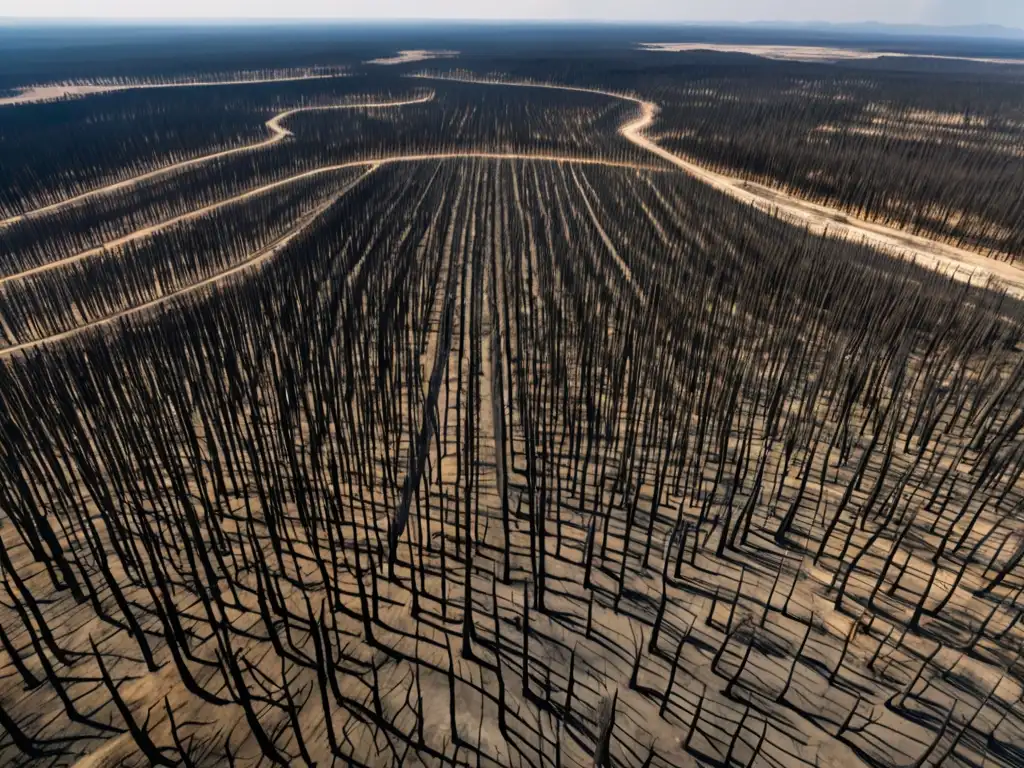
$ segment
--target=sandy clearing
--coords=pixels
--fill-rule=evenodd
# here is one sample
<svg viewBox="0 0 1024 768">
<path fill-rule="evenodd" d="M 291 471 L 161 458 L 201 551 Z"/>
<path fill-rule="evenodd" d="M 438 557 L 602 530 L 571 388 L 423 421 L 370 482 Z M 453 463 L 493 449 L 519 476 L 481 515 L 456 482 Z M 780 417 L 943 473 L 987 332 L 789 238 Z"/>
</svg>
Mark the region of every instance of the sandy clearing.
<svg viewBox="0 0 1024 768">
<path fill-rule="evenodd" d="M 885 57 L 902 58 L 915 58 L 974 62 L 994 64 L 1017 65 L 1024 65 L 1024 60 L 974 57 L 963 57 L 929 54 L 915 54 L 907 53 L 810 46 L 758 45 L 737 45 L 691 42 L 689 43 L 640 43 L 640 49 L 650 51 L 677 52 L 700 51 L 728 52 L 741 53 L 779 60 L 834 63 L 839 61 L 862 60 L 871 60 Z"/>
<path fill-rule="evenodd" d="M 262 78 L 216 81 L 155 83 L 112 85 L 72 85 L 56 84 L 28 86 L 18 89 L 18 95 L 0 98 L 0 106 L 46 102 L 68 97 L 81 97 L 102 93 L 130 90 L 155 89 L 181 87 L 204 87 L 327 79 L 332 79 L 350 76 L 343 73 L 335 74 L 307 75 L 275 78 Z"/>
<path fill-rule="evenodd" d="M 947 270 L 956 280 L 982 284 L 991 279 L 1015 298 L 1024 298 L 1024 268 L 949 245 L 878 224 L 750 182 L 711 171 L 662 147 L 645 134 L 653 123 L 659 109 L 656 104 L 631 95 L 602 90 L 545 83 L 449 78 L 424 75 L 409 75 L 414 78 L 513 87 L 529 87 L 592 93 L 631 102 L 640 107 L 640 116 L 619 128 L 619 133 L 629 141 L 704 182 L 744 203 L 752 205 L 817 234 L 827 234 L 865 243 L 899 258 L 906 258 L 928 267 Z"/>
<path fill-rule="evenodd" d="M 459 55 L 459 51 L 445 50 L 437 50 L 412 49 L 398 51 L 397 55 L 393 57 L 372 59 L 364 62 L 365 64 L 384 65 L 396 65 L 442 58 L 450 58 Z"/>
<path fill-rule="evenodd" d="M 278 143 L 293 134 L 280 124 L 289 117 L 302 112 L 365 108 L 386 108 L 404 106 L 429 102 L 436 96 L 432 92 L 418 98 L 397 101 L 379 102 L 369 102 L 292 108 L 277 114 L 264 124 L 271 133 L 270 137 L 257 143 L 212 153 L 158 168 L 152 171 L 77 195 L 28 212 L 0 220 L 0 229 L 21 220 L 56 210 L 92 197 L 110 193 L 171 172 L 235 154 L 259 149 Z"/>
</svg>

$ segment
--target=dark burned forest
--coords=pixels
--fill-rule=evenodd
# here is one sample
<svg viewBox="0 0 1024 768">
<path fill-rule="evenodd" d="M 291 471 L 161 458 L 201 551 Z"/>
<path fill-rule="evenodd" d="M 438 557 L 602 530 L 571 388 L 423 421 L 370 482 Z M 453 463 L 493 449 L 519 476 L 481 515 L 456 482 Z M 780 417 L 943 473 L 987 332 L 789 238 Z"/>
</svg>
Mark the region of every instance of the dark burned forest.
<svg viewBox="0 0 1024 768">
<path fill-rule="evenodd" d="M 256 52 L 232 71 L 271 74 L 288 64 L 318 76 L 234 84 L 226 64 L 186 63 L 130 78 L 122 62 L 89 78 L 0 81 L 9 92 L 34 83 L 132 85 L 136 88 L 0 106 L 0 725 L 0 764 L 30 766 L 658 766 L 1011 766 L 1024 764 L 1024 526 L 1024 306 L 1014 284 L 970 274 L 979 265 L 1010 275 L 1020 251 L 1020 75 L 1012 67 L 809 64 L 730 54 L 570 50 L 557 57 L 506 44 L 509 50 L 387 65 L 364 63 L 385 50 L 286 61 Z M 934 269 L 905 253 L 793 218 L 802 200 L 950 246 L 971 262 Z M 772 187 L 786 205 L 748 203 L 699 174 L 699 168 Z"/>
</svg>

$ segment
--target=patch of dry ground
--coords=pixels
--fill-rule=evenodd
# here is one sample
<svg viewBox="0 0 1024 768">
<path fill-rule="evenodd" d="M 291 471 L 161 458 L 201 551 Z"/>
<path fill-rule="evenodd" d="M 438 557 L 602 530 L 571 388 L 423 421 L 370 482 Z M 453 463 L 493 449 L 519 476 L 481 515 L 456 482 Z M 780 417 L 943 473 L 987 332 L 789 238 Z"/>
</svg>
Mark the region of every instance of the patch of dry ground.
<svg viewBox="0 0 1024 768">
<path fill-rule="evenodd" d="M 1010 59 L 963 57 L 926 54 L 912 54 L 895 52 L 812 46 L 754 45 L 719 44 L 709 43 L 667 43 L 640 43 L 643 50 L 673 52 L 700 51 L 731 52 L 742 53 L 773 59 L 812 62 L 834 62 L 848 60 L 876 59 L 885 57 L 972 61 L 981 63 L 1023 65 L 1024 60 Z"/>
<path fill-rule="evenodd" d="M 772 546 L 774 520 L 798 493 L 815 454 L 800 448 L 792 465 L 752 402 L 747 460 L 753 465 L 767 451 L 765 500 L 757 503 L 752 544 L 719 559 L 708 545 L 727 510 L 763 492 L 748 485 L 736 500 L 715 478 L 729 456 L 743 456 L 741 430 L 734 428 L 716 453 L 695 452 L 694 483 L 672 437 L 646 427 L 657 420 L 655 380 L 620 400 L 598 386 L 593 405 L 612 429 L 604 439 L 594 430 L 596 456 L 579 468 L 580 445 L 567 436 L 572 411 L 540 385 L 560 375 L 575 403 L 584 387 L 583 318 L 566 312 L 578 288 L 557 268 L 551 243 L 562 232 L 578 237 L 589 280 L 609 285 L 622 265 L 613 225 L 622 211 L 602 209 L 599 195 L 575 212 L 542 192 L 575 188 L 586 198 L 587 179 L 568 167 L 549 179 L 511 167 L 477 162 L 465 170 L 465 184 L 432 178 L 395 210 L 432 212 L 423 234 L 398 220 L 393 252 L 413 236 L 416 263 L 426 264 L 404 282 L 420 291 L 398 305 L 427 323 L 406 323 L 413 341 L 395 379 L 409 387 L 390 431 L 386 421 L 349 422 L 367 447 L 333 489 L 310 446 L 316 425 L 305 420 L 317 393 L 301 391 L 294 439 L 267 444 L 269 458 L 256 465 L 255 449 L 234 460 L 242 487 L 219 487 L 210 470 L 217 455 L 229 456 L 228 443 L 193 413 L 172 414 L 194 438 L 195 463 L 181 466 L 189 506 L 222 537 L 224 561 L 273 562 L 274 590 L 262 590 L 253 568 L 227 570 L 219 585 L 233 651 L 246 661 L 246 680 L 275 692 L 284 678 L 301 694 L 299 718 L 317 765 L 332 762 L 324 737 L 325 722 L 347 738 L 357 765 L 402 765 L 401 748 L 326 697 L 316 697 L 317 673 L 268 649 L 272 631 L 294 659 L 314 658 L 312 634 L 301 622 L 316 615 L 329 594 L 345 611 L 329 612 L 329 632 L 342 670 L 338 699 L 376 704 L 399 733 L 416 735 L 445 758 L 408 764 L 593 766 L 593 715 L 608 692 L 619 690 L 614 765 L 638 766 L 655 746 L 660 757 L 650 765 L 811 765 L 908 764 L 925 753 L 937 716 L 960 715 L 935 757 L 956 751 L 947 745 L 961 731 L 960 757 L 981 765 L 981 738 L 1011 746 L 1020 735 L 1019 713 L 997 720 L 1021 690 L 1016 679 L 1001 675 L 1004 659 L 988 640 L 957 659 L 951 637 L 937 656 L 917 632 L 905 633 L 912 597 L 933 589 L 937 600 L 954 589 L 946 611 L 923 624 L 972 633 L 989 607 L 973 595 L 982 569 L 974 567 L 950 587 L 954 574 L 945 560 L 941 571 L 930 569 L 934 539 L 908 539 L 906 563 L 896 577 L 883 559 L 890 543 L 855 525 L 862 509 L 867 519 L 873 482 L 854 487 L 856 468 L 868 450 L 871 412 L 856 405 L 849 420 L 850 454 L 835 461 L 830 447 L 800 508 L 797 551 Z M 216 709 L 173 686 L 175 668 L 162 646 L 156 656 L 165 673 L 149 674 L 125 654 L 126 638 L 103 624 L 89 604 L 74 605 L 66 592 L 42 605 L 65 646 L 83 648 L 94 633 L 140 723 L 153 705 L 154 724 L 164 696 L 199 745 L 195 765 L 222 765 L 225 743 L 254 766 L 261 755 L 235 703 Z M 933 515 L 923 503 L 931 486 L 970 435 L 942 434 L 930 452 L 902 453 L 878 489 L 909 509 L 924 507 L 919 533 Z M 421 475 L 396 580 L 376 574 L 371 538 L 378 540 L 398 497 L 403 467 L 411 466 L 415 426 L 428 425 Z M 173 546 L 167 563 L 181 566 L 171 587 L 187 630 L 193 633 L 191 669 L 207 692 L 221 696 L 228 688 L 215 661 L 218 636 L 193 599 L 192 572 Z M 823 512 L 848 493 L 850 550 L 861 554 L 842 612 L 831 585 L 845 560 L 838 552 L 846 523 L 812 566 L 808 544 Z M 335 497 L 340 510 L 336 526 L 303 526 L 301 508 L 290 501 L 273 516 L 245 485 L 269 477 L 272 491 L 309 487 L 313 497 Z M 141 765 L 136 742 L 122 735 L 91 735 L 77 723 L 65 728 L 84 754 L 79 766 Z M 530 532 L 542 520 L 547 607 L 523 622 L 531 567 Z M 593 364 L 613 369 L 637 311 L 607 321 L 609 342 L 598 347 Z M 315 556 L 366 559 L 369 587 L 343 569 L 335 583 L 319 577 Z M 350 269 L 321 282 L 391 279 L 371 245 Z M 590 590 L 580 586 L 592 510 L 614 510 L 599 537 Z M 47 686 L 23 695 L 24 711 L 64 722 L 63 705 Z M 96 675 L 90 657 L 74 668 L 70 696 L 84 708 L 103 696 L 89 688 Z M 10 525 L 12 573 L 30 572 L 38 594 L 52 594 Z M 564 322 L 566 340 L 559 353 L 526 359 L 545 330 Z M 674 520 L 706 519 L 701 546 L 686 536 L 678 552 L 672 546 Z M 958 467 L 949 494 L 955 508 L 964 503 L 974 462 Z M 357 595 L 373 594 L 372 631 L 378 648 L 364 640 Z M 157 501 L 164 486 L 145 486 L 144 518 L 163 519 Z M 31 623 L 24 630 L 6 605 L 3 625 L 25 649 Z M 355 413 L 376 413 L 374 394 L 354 387 Z M 659 480 L 661 457 L 677 452 L 679 474 Z M 258 593 L 274 592 L 274 621 L 262 621 Z M 269 731 L 289 726 L 272 707 L 260 716 Z M 1000 631 L 1014 615 L 1012 605 L 995 604 Z M 660 600 L 663 607 L 660 641 L 648 635 Z M 264 405 L 255 435 L 277 428 Z M 651 550 L 636 551 L 640 530 L 649 522 Z M 468 655 L 457 654 L 460 626 L 469 626 Z M 150 732 L 159 745 L 170 743 L 166 721 Z M 127 594 L 143 613 L 150 597 L 138 589 Z M 274 548 L 268 521 L 279 526 L 286 546 Z M 503 500 L 512 516 L 507 537 L 500 532 Z M 798 419 L 802 404 L 786 399 L 786 419 Z M 1022 630 L 1009 624 L 1006 647 L 1016 647 Z M 746 346 L 737 353 L 753 366 L 762 360 Z M 502 246 L 514 232 L 521 246 L 510 255 Z M 441 199 L 425 197 L 431 183 L 447 190 Z M 876 580 L 892 587 L 865 601 Z M 542 450 L 535 461 L 525 440 L 530 434 Z M 432 399 L 425 384 L 435 370 L 439 384 Z M 509 552 L 511 579 L 496 576 Z M 667 206 L 657 231 L 680 213 Z M 670 577 L 671 559 L 682 561 L 682 576 Z M 30 722 L 45 738 L 57 727 Z M 495 726 L 503 703 L 510 727 Z M 384 358 L 370 344 L 367 365 Z M 514 301 L 497 301 L 518 283 Z M 623 298 L 641 308 L 645 294 Z M 122 585 L 129 579 L 119 568 L 113 577 Z M 998 509 L 985 512 L 985 522 L 998 519 Z M 491 183 L 492 174 L 503 173 L 505 184 Z M 537 201 L 552 201 L 542 217 Z"/>
<path fill-rule="evenodd" d="M 429 60 L 443 58 L 449 58 L 457 56 L 459 52 L 450 50 L 434 50 L 414 49 L 399 51 L 396 56 L 392 57 L 379 58 L 366 61 L 365 64 L 386 65 L 395 65 Z"/>
</svg>

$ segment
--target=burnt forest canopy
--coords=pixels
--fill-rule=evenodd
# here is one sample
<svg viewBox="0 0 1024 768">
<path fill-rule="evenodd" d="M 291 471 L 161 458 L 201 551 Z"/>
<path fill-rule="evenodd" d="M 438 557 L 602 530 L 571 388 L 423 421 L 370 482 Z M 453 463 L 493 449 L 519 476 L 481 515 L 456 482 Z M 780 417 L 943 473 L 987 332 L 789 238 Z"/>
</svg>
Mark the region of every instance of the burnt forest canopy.
<svg viewBox="0 0 1024 768">
<path fill-rule="evenodd" d="M 0 765 L 27 766 L 704 766 L 1021 766 L 1024 753 L 1024 35 L 1008 29 L 835 26 L 409 22 L 83 23 L 0 22 Z"/>
</svg>

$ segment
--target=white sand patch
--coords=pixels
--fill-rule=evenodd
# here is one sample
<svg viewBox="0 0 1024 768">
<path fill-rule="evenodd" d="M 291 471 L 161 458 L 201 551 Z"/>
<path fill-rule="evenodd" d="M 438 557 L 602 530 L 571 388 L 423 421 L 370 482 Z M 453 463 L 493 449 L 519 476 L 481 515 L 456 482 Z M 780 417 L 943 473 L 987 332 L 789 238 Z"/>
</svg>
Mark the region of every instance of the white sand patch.
<svg viewBox="0 0 1024 768">
<path fill-rule="evenodd" d="M 87 85 L 44 85 L 42 86 L 32 86 L 20 89 L 17 95 L 4 98 L 0 98 L 0 105 L 53 101 L 68 97 L 93 94 L 116 90 L 117 86 Z"/>
<path fill-rule="evenodd" d="M 744 45 L 701 43 L 640 43 L 642 50 L 673 52 L 698 51 L 730 52 L 741 53 L 780 60 L 827 62 L 874 59 L 886 57 L 973 61 L 983 63 L 1024 65 L 1024 60 L 1010 59 L 982 58 L 860 50 L 843 48 L 807 46 L 759 45 Z"/>
<path fill-rule="evenodd" d="M 386 65 L 393 65 L 431 60 L 431 59 L 450 58 L 457 56 L 460 52 L 447 50 L 428 50 L 416 49 L 412 50 L 400 50 L 396 56 L 387 58 L 379 58 L 363 62 L 367 64 Z"/>
</svg>

